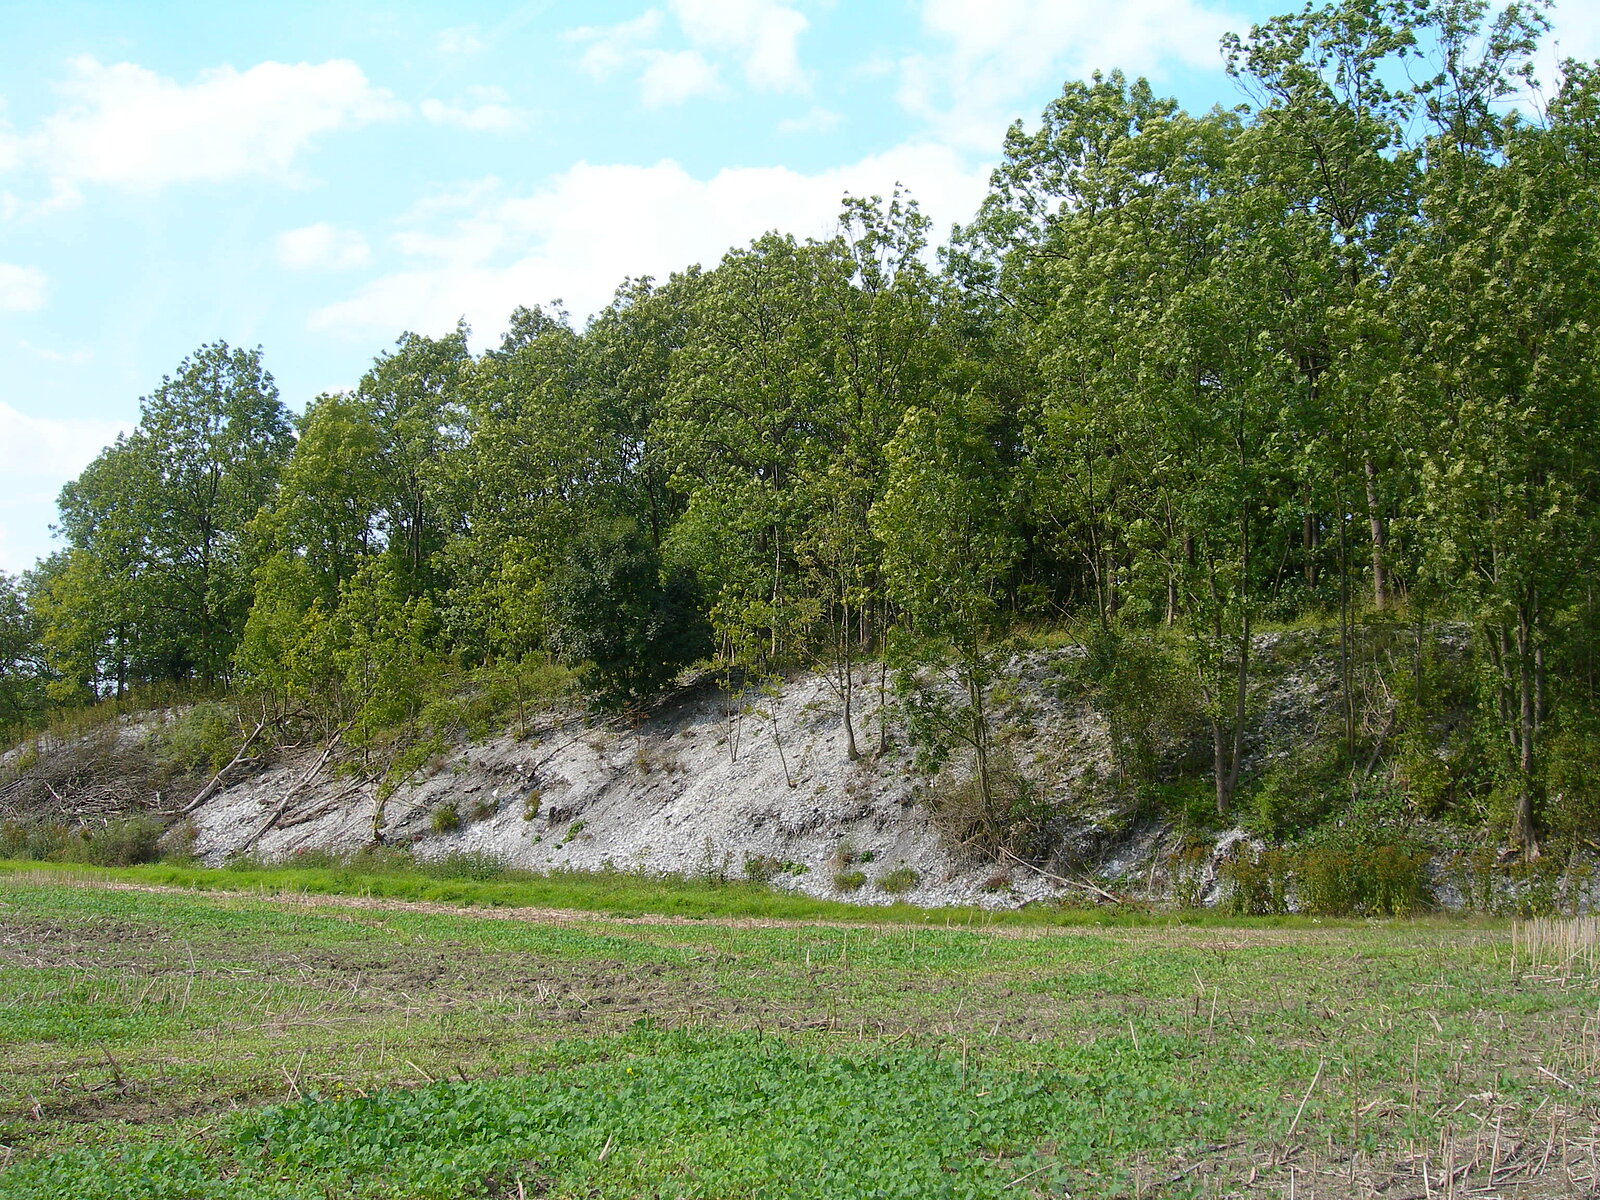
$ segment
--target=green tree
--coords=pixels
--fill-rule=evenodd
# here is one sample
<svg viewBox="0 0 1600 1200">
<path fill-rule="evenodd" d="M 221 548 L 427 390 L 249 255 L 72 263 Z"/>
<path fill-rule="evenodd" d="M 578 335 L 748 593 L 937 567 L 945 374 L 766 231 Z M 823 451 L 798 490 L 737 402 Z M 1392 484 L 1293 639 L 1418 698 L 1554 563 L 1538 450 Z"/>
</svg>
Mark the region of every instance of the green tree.
<svg viewBox="0 0 1600 1200">
<path fill-rule="evenodd" d="M 1451 599 L 1474 624 L 1489 681 L 1488 715 L 1504 736 L 1511 793 L 1510 837 L 1530 858 L 1538 855 L 1541 764 L 1553 707 L 1564 698 L 1591 705 L 1595 697 L 1561 685 L 1560 663 L 1592 619 L 1590 567 L 1600 534 L 1600 418 L 1593 398 L 1600 393 L 1600 362 L 1593 352 L 1593 331 L 1600 326 L 1600 124 L 1595 71 L 1573 64 L 1543 127 L 1507 117 L 1496 157 L 1439 145 L 1439 161 L 1430 174 L 1426 224 L 1398 261 L 1395 302 L 1410 334 L 1414 366 L 1396 384 L 1420 431 L 1422 497 L 1416 522 L 1434 594 Z"/>
<path fill-rule="evenodd" d="M 684 568 L 665 569 L 654 546 L 630 521 L 590 526 L 578 536 L 550 586 L 555 648 L 574 664 L 591 663 L 601 699 L 616 706 L 650 697 L 671 681 L 681 669 L 711 654 L 711 632 L 694 579 Z"/>
<path fill-rule="evenodd" d="M 0 571 L 0 738 L 8 738 L 35 719 L 43 709 L 45 698 L 45 671 L 38 622 L 28 603 L 24 583 L 10 575 Z"/>
<path fill-rule="evenodd" d="M 998 666 L 991 640 L 999 618 L 998 599 L 1004 579 L 1019 549 L 1010 514 L 1007 482 L 998 470 L 993 450 L 979 434 L 981 414 L 947 413 L 921 407 L 910 409 L 886 450 L 890 476 L 882 499 L 870 511 L 872 529 L 883 546 L 883 571 L 889 598 L 906 614 L 915 643 L 909 660 L 946 676 L 960 698 L 947 718 L 941 683 L 920 697 L 930 712 L 938 709 L 942 724 L 970 750 L 976 780 L 985 808 L 993 804 L 993 738 L 987 693 Z"/>
</svg>

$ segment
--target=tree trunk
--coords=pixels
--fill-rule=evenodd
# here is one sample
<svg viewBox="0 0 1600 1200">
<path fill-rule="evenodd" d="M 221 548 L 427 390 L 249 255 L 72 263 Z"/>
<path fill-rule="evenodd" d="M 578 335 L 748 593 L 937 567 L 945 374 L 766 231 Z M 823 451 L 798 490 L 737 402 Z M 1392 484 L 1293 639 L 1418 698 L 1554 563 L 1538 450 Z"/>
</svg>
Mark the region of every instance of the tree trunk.
<svg viewBox="0 0 1600 1200">
<path fill-rule="evenodd" d="M 1369 455 L 1364 460 L 1365 490 L 1371 541 L 1371 555 L 1375 610 L 1381 612 L 1386 610 L 1388 597 L 1385 561 L 1385 533 L 1383 520 L 1378 503 L 1376 466 Z"/>
<path fill-rule="evenodd" d="M 1519 611 L 1517 637 L 1517 683 L 1518 699 L 1516 748 L 1518 760 L 1518 792 L 1512 823 L 1511 836 L 1513 843 L 1521 849 L 1525 859 L 1530 862 L 1538 858 L 1540 854 L 1535 823 L 1534 802 L 1537 723 L 1537 705 L 1534 660 L 1531 643 L 1532 634 L 1526 606 Z"/>
</svg>

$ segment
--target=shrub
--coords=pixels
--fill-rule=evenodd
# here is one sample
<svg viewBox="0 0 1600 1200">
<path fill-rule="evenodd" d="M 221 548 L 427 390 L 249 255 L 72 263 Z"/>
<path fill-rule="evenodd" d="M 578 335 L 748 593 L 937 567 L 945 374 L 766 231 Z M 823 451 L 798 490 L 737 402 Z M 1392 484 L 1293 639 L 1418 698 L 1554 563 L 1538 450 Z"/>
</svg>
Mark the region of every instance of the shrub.
<svg viewBox="0 0 1600 1200">
<path fill-rule="evenodd" d="M 833 875 L 833 884 L 836 891 L 843 892 L 850 892 L 857 891 L 866 884 L 867 880 L 865 873 L 858 870 L 841 870 Z"/>
<path fill-rule="evenodd" d="M 1207 871 L 1212 847 L 1207 842 L 1188 842 L 1177 849 L 1169 858 L 1174 902 L 1181 908 L 1190 909 L 1202 907 L 1207 884 Z"/>
<path fill-rule="evenodd" d="M 883 892 L 891 894 L 901 894 L 912 890 L 917 884 L 920 878 L 915 869 L 902 865 L 886 873 L 878 879 L 877 885 Z"/>
<path fill-rule="evenodd" d="M 1427 877 L 1427 858 L 1425 854 L 1390 845 L 1381 845 L 1371 849 L 1367 866 L 1371 885 L 1369 904 L 1378 911 L 1390 915 L 1404 915 L 1423 909 L 1430 901 Z"/>
<path fill-rule="evenodd" d="M 1292 857 L 1280 849 L 1267 848 L 1258 852 L 1242 845 L 1239 852 L 1221 865 L 1220 872 L 1227 886 L 1227 902 L 1229 910 L 1238 915 L 1259 915 L 1282 914 L 1288 911 L 1287 895 Z"/>
<path fill-rule="evenodd" d="M 536 820 L 540 812 L 542 796 L 539 789 L 531 789 L 524 798 L 522 816 L 523 820 L 528 821 Z"/>
<path fill-rule="evenodd" d="M 475 801 L 471 809 L 471 816 L 474 821 L 482 821 L 493 815 L 498 809 L 498 803 L 493 797 L 484 797 Z"/>
<path fill-rule="evenodd" d="M 72 859 L 99 866 L 129 866 L 154 862 L 161 857 L 160 840 L 165 830 L 161 823 L 150 817 L 135 817 L 109 823 L 102 830 L 84 834 L 81 847 L 71 847 Z"/>
<path fill-rule="evenodd" d="M 230 708 L 222 703 L 202 702 L 192 706 L 160 737 L 156 755 L 162 767 L 174 774 L 214 773 L 232 759 L 242 739 Z"/>
<path fill-rule="evenodd" d="M 433 812 L 431 819 L 431 827 L 434 832 L 442 834 L 457 830 L 461 824 L 461 817 L 457 807 L 453 802 L 441 806 Z"/>
<path fill-rule="evenodd" d="M 1341 747 L 1315 743 L 1295 750 L 1269 766 L 1240 807 L 1244 824 L 1253 833 L 1272 839 L 1286 839 L 1323 821 L 1348 792 L 1347 766 Z"/>
<path fill-rule="evenodd" d="M 181 865 L 192 864 L 197 861 L 196 843 L 198 836 L 198 828 L 192 820 L 185 820 L 174 825 L 165 832 L 160 840 L 163 860 L 168 862 Z"/>
<path fill-rule="evenodd" d="M 758 884 L 766 884 L 785 870 L 785 864 L 774 856 L 761 854 L 745 856 L 744 872 L 748 881 Z"/>
<path fill-rule="evenodd" d="M 74 840 L 72 832 L 66 825 L 57 823 L 33 824 L 11 821 L 0 827 L 0 858 L 42 861 L 63 858 Z"/>
<path fill-rule="evenodd" d="M 1426 868 L 1427 855 L 1394 845 L 1350 845 L 1331 840 L 1306 847 L 1299 855 L 1297 865 L 1299 910 L 1310 914 L 1334 916 L 1367 915 L 1404 915 L 1424 907 L 1429 899 Z"/>
<path fill-rule="evenodd" d="M 1051 840 L 1050 825 L 1058 810 L 1041 789 L 1024 776 L 1008 755 L 996 753 L 991 760 L 989 795 L 985 797 L 981 780 L 974 775 L 943 784 L 928 797 L 927 804 L 935 827 L 949 849 L 970 858 L 998 858 L 1007 853 L 1031 860 L 1046 854 Z"/>
</svg>

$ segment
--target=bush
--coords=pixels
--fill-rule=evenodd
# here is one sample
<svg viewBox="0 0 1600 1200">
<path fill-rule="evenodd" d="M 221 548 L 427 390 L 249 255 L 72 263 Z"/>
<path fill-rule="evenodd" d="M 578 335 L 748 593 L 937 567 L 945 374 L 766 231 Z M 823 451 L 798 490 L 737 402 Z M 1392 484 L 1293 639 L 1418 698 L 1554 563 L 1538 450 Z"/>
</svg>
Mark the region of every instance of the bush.
<svg viewBox="0 0 1600 1200">
<path fill-rule="evenodd" d="M 170 827 L 161 837 L 160 842 L 163 861 L 180 865 L 191 865 L 196 863 L 198 859 L 196 845 L 199 829 L 192 820 L 184 820 Z"/>
<path fill-rule="evenodd" d="M 1299 910 L 1308 914 L 1334 916 L 1369 915 L 1404 915 L 1424 908 L 1431 899 L 1427 879 L 1427 854 L 1406 847 L 1387 844 L 1369 845 L 1328 838 L 1301 850 L 1296 865 Z"/>
<path fill-rule="evenodd" d="M 878 888 L 886 893 L 893 894 L 900 894 L 910 891 L 918 884 L 920 878 L 915 869 L 902 865 L 880 876 L 877 882 Z"/>
<path fill-rule="evenodd" d="M 1220 872 L 1227 887 L 1227 906 L 1233 914 L 1253 916 L 1279 914 L 1288 912 L 1287 896 L 1293 858 L 1283 850 L 1270 848 L 1257 851 L 1242 845 L 1238 854 L 1222 863 Z"/>
<path fill-rule="evenodd" d="M 850 892 L 857 891 L 867 883 L 867 877 L 864 872 L 857 870 L 842 870 L 833 875 L 833 884 L 836 891 L 843 892 Z"/>
<path fill-rule="evenodd" d="M 430 823 L 433 832 L 441 834 L 454 831 L 461 826 L 461 817 L 457 807 L 453 802 L 441 806 L 433 812 Z"/>
<path fill-rule="evenodd" d="M 950 850 L 971 858 L 998 858 L 1007 853 L 1026 860 L 1036 860 L 1047 853 L 1051 842 L 1050 824 L 1058 814 L 1056 805 L 1004 754 L 996 753 L 991 760 L 989 796 L 985 798 L 980 780 L 973 775 L 941 787 L 926 801 L 935 827 Z"/>
<path fill-rule="evenodd" d="M 744 871 L 747 881 L 758 884 L 767 884 L 784 870 L 785 864 L 778 859 L 770 855 L 757 854 L 747 856 L 744 861 Z"/>
<path fill-rule="evenodd" d="M 1198 908 L 1202 906 L 1207 886 L 1207 872 L 1212 848 L 1209 843 L 1196 841 L 1183 844 L 1169 858 L 1173 898 L 1178 907 L 1186 909 Z"/>
<path fill-rule="evenodd" d="M 135 817 L 109 823 L 101 830 L 83 835 L 81 847 L 72 847 L 72 860 L 99 866 L 129 866 L 159 861 L 161 854 L 160 840 L 166 829 L 161 823 L 150 817 Z"/>
<path fill-rule="evenodd" d="M 1340 746 L 1314 744 L 1300 749 L 1272 763 L 1240 806 L 1243 823 L 1253 833 L 1272 839 L 1286 839 L 1323 821 L 1349 793 L 1346 763 Z"/>
<path fill-rule="evenodd" d="M 61 823 L 29 824 L 13 821 L 0 826 L 0 858 L 40 861 L 60 860 L 71 846 L 74 840 L 71 828 Z"/>
<path fill-rule="evenodd" d="M 192 706 L 166 731 L 159 736 L 156 757 L 163 768 L 174 774 L 212 774 L 228 763 L 234 756 L 242 739 L 229 706 L 215 702 L 202 702 Z"/>
</svg>

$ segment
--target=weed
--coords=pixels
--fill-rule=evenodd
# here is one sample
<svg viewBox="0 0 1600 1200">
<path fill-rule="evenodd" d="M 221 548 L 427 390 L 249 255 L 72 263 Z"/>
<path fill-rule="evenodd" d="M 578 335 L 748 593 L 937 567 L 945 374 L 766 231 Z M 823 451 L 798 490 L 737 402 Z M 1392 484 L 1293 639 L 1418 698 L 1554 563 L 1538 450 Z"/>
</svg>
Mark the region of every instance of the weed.
<svg viewBox="0 0 1600 1200">
<path fill-rule="evenodd" d="M 1260 916 L 1288 912 L 1288 889 L 1293 857 L 1282 850 L 1269 847 L 1258 851 L 1245 844 L 1240 844 L 1232 855 L 1221 864 L 1219 870 L 1226 887 L 1226 902 L 1230 911 L 1240 916 Z"/>
<path fill-rule="evenodd" d="M 441 834 L 451 832 L 459 828 L 462 822 L 458 808 L 454 802 L 449 802 L 434 810 L 430 822 L 433 832 Z"/>
<path fill-rule="evenodd" d="M 867 883 L 867 875 L 860 870 L 848 869 L 836 872 L 833 877 L 833 885 L 836 892 L 847 893 L 857 891 Z"/>
<path fill-rule="evenodd" d="M 745 856 L 744 865 L 745 878 L 754 884 L 767 884 L 781 872 L 783 865 L 778 859 L 769 855 L 757 854 Z"/>
<path fill-rule="evenodd" d="M 902 894 L 913 890 L 919 881 L 919 875 L 915 870 L 904 864 L 883 874 L 877 881 L 877 887 L 884 892 L 890 894 Z"/>
</svg>

